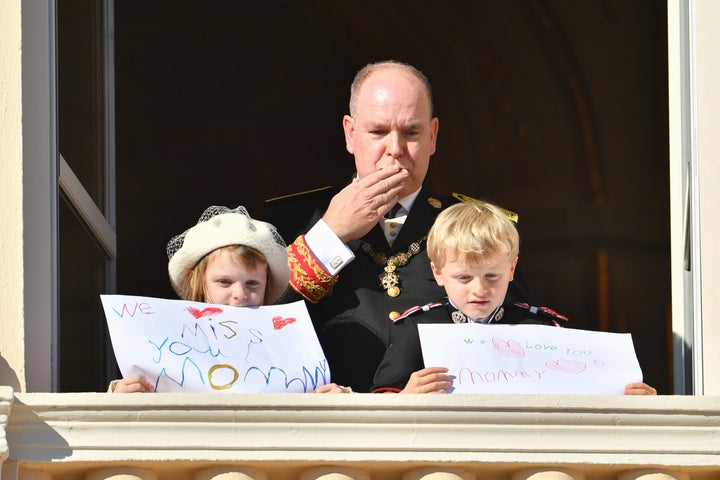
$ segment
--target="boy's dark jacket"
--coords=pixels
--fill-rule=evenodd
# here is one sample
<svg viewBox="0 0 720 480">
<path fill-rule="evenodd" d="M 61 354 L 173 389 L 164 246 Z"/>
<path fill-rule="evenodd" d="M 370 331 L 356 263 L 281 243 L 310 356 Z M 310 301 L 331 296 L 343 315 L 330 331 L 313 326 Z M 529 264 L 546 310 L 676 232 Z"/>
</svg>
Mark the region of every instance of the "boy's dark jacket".
<svg viewBox="0 0 720 480">
<path fill-rule="evenodd" d="M 398 392 L 404 388 L 413 372 L 420 370 L 425 367 L 423 362 L 420 342 L 417 325 L 423 323 L 463 323 L 467 321 L 462 314 L 448 302 L 446 297 L 443 301 L 409 309 L 398 318 L 392 328 L 392 342 L 378 368 L 374 377 L 372 392 Z M 523 303 L 504 304 L 493 318 L 492 324 L 536 324 L 554 326 L 565 326 L 567 318 L 545 307 L 533 307 Z"/>
</svg>

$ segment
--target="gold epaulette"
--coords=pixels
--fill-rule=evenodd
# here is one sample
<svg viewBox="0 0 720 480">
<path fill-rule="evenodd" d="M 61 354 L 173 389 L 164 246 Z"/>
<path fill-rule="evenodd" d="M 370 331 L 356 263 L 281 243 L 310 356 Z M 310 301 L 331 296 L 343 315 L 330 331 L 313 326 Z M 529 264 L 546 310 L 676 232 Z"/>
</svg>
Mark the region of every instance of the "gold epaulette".
<svg viewBox="0 0 720 480">
<path fill-rule="evenodd" d="M 465 203 L 471 202 L 480 203 L 488 203 L 488 202 L 470 197 L 466 195 L 458 193 L 453 192 L 452 196 L 458 200 Z M 496 205 L 499 209 L 503 211 L 514 223 L 517 223 L 519 219 L 519 215 L 516 213 L 503 208 Z"/>
<path fill-rule="evenodd" d="M 295 197 L 319 192 L 333 188 L 333 185 L 324 187 L 295 193 L 276 197 L 264 200 L 266 203 Z"/>
</svg>

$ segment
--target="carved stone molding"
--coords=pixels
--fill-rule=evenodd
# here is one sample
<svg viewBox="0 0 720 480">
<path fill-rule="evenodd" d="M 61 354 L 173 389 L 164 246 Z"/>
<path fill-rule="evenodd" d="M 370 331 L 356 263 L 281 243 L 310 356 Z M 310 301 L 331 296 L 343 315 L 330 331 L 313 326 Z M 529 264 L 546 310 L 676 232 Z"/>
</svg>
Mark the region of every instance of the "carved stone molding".
<svg viewBox="0 0 720 480">
<path fill-rule="evenodd" d="M 270 478 L 293 478 L 331 466 L 333 478 L 355 471 L 361 477 L 401 478 L 426 468 L 447 475 L 486 476 L 493 473 L 508 478 L 519 475 L 553 478 L 560 472 L 573 472 L 578 479 L 591 473 L 614 478 L 629 471 L 652 468 L 701 474 L 720 474 L 717 457 L 720 450 L 720 397 L 533 396 L 435 395 L 422 396 L 357 394 L 345 395 L 281 394 L 252 395 L 234 394 L 111 394 L 97 393 L 63 394 L 29 393 L 16 395 L 7 430 L 9 461 L 39 469 L 62 468 L 62 472 L 118 466 L 154 469 L 160 478 L 178 478 L 173 469 L 200 471 L 211 467 L 264 472 Z"/>
</svg>

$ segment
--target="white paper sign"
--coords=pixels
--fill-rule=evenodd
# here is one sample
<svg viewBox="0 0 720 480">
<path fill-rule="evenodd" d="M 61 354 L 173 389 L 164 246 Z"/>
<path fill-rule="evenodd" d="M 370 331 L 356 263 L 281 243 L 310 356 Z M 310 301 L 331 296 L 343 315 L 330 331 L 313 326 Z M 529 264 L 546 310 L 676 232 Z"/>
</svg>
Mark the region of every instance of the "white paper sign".
<svg viewBox="0 0 720 480">
<path fill-rule="evenodd" d="M 469 323 L 465 324 L 418 324 L 425 366 L 446 366 L 453 380 L 451 393 L 523 394 L 622 394 L 625 384 L 642 381 L 642 374 L 630 334 L 598 332 L 538 325 L 490 325 Z"/>
<path fill-rule="evenodd" d="M 117 361 L 123 376 L 142 375 L 152 383 L 158 392 L 214 392 L 237 393 L 286 392 L 311 392 L 317 387 L 330 382 L 330 370 L 303 301 L 289 304 L 259 307 L 238 307 L 145 297 L 114 295 L 100 295 L 103 305 Z"/>
</svg>

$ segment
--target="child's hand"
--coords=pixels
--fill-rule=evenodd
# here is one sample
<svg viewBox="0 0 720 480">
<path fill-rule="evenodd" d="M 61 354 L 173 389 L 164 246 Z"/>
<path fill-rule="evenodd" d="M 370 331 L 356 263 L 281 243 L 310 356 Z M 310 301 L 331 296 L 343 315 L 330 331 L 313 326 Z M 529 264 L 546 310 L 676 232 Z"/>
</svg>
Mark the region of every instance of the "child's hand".
<svg viewBox="0 0 720 480">
<path fill-rule="evenodd" d="M 118 380 L 113 389 L 113 393 L 122 393 L 153 392 L 154 390 L 153 385 L 143 377 L 139 376 L 132 376 Z"/>
<path fill-rule="evenodd" d="M 445 393 L 447 389 L 451 386 L 450 376 L 446 375 L 448 369 L 444 367 L 429 367 L 412 373 L 406 386 L 400 393 Z"/>
<path fill-rule="evenodd" d="M 656 389 L 642 382 L 632 383 L 625 386 L 624 391 L 624 395 L 657 395 Z"/>
<path fill-rule="evenodd" d="M 327 384 L 317 387 L 314 391 L 314 393 L 352 393 L 352 389 L 350 387 L 340 386 L 334 383 L 329 383 L 331 384 Z"/>
</svg>

